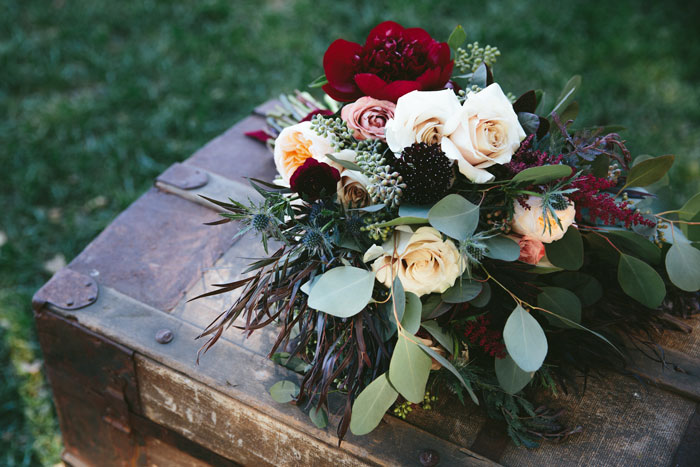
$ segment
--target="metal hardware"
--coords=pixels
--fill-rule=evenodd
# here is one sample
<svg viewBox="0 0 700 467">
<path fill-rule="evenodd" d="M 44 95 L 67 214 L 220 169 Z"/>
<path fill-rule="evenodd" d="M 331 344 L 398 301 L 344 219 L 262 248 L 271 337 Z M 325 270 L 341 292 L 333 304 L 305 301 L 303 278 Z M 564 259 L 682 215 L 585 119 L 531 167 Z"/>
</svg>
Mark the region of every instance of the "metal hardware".
<svg viewBox="0 0 700 467">
<path fill-rule="evenodd" d="M 209 179 L 207 173 L 190 165 L 179 163 L 175 163 L 167 169 L 167 170 L 157 177 L 156 181 L 168 184 L 184 190 L 190 190 L 201 187 L 207 184 Z"/>
<path fill-rule="evenodd" d="M 99 293 L 99 288 L 97 282 L 90 277 L 67 268 L 64 268 L 56 273 L 34 296 L 32 302 L 34 309 L 38 311 L 47 303 L 59 308 L 66 310 L 76 310 L 90 305 L 96 301 Z"/>
</svg>

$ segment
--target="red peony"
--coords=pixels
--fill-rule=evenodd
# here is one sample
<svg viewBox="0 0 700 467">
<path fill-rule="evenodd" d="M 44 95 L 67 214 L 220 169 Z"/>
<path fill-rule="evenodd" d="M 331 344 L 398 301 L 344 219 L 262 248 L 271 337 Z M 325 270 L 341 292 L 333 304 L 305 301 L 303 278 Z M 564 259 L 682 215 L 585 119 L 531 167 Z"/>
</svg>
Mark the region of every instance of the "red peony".
<svg viewBox="0 0 700 467">
<path fill-rule="evenodd" d="M 290 186 L 292 190 L 297 193 L 304 199 L 308 201 L 313 201 L 323 197 L 327 197 L 337 192 L 337 183 L 340 179 L 340 174 L 338 170 L 326 163 L 319 162 L 312 158 L 307 158 L 305 162 L 295 170 L 290 179 Z"/>
<path fill-rule="evenodd" d="M 324 55 L 323 66 L 328 83 L 322 87 L 330 97 L 339 101 L 353 101 L 365 95 L 381 100 L 395 102 L 403 95 L 415 90 L 438 90 L 443 88 L 450 78 L 453 67 L 448 44 L 435 41 L 426 31 L 420 28 L 405 28 L 394 22 L 388 21 L 380 24 L 371 31 L 364 46 L 341 39 L 334 41 Z"/>
</svg>

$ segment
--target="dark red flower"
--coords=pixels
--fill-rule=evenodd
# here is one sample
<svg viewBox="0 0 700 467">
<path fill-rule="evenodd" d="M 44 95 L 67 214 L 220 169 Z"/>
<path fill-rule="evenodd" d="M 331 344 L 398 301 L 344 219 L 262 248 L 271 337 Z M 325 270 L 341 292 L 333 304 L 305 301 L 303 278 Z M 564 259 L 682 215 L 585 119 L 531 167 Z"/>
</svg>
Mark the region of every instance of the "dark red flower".
<svg viewBox="0 0 700 467">
<path fill-rule="evenodd" d="M 340 174 L 338 170 L 326 163 L 319 162 L 312 158 L 308 158 L 304 163 L 295 170 L 290 179 L 290 184 L 292 191 L 296 192 L 304 199 L 308 201 L 313 201 L 323 197 L 329 196 L 337 192 L 337 183 L 340 179 Z"/>
<path fill-rule="evenodd" d="M 415 90 L 438 90 L 443 88 L 450 78 L 453 67 L 448 44 L 435 41 L 425 30 L 418 28 L 404 28 L 395 22 L 387 21 L 376 26 L 370 33 L 364 46 L 341 39 L 334 41 L 324 54 L 323 65 L 328 83 L 322 87 L 330 97 L 339 101 L 352 101 L 365 95 L 378 99 L 396 102 L 402 95 Z"/>
<path fill-rule="evenodd" d="M 307 114 L 300 122 L 310 121 L 316 115 L 328 116 L 333 115 L 333 112 L 329 110 L 323 109 L 316 109 Z"/>
</svg>

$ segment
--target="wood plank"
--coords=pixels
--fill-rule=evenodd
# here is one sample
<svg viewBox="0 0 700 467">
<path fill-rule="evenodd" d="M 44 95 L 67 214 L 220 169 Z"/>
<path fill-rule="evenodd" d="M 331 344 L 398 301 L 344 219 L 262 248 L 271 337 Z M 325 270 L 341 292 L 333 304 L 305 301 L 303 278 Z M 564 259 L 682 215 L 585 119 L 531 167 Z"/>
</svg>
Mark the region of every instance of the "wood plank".
<svg viewBox="0 0 700 467">
<path fill-rule="evenodd" d="M 270 398 L 268 391 L 273 384 L 282 379 L 298 381 L 298 375 L 243 347 L 227 341 L 221 341 L 196 365 L 195 356 L 200 343 L 194 340 L 201 330 L 170 315 L 148 306 L 107 287 L 101 287 L 100 295 L 94 304 L 81 310 L 69 311 L 56 308 L 51 311 L 77 320 L 84 326 L 111 339 L 176 372 L 182 377 L 199 383 L 205 392 L 220 393 L 227 403 L 264 414 L 276 422 L 280 430 L 303 433 L 308 439 L 309 446 L 336 446 L 337 438 L 331 429 L 321 430 L 315 427 L 304 413 L 290 404 L 278 404 Z M 490 461 L 467 450 L 414 427 L 391 416 L 385 416 L 385 422 L 371 435 L 363 437 L 348 436 L 340 449 L 347 457 L 361 459 L 370 464 L 386 465 L 415 463 L 418 455 L 423 448 L 436 449 L 447 465 L 494 465 Z M 174 333 L 174 340 L 165 345 L 158 344 L 154 338 L 156 332 L 163 328 L 169 328 Z M 204 442 L 193 433 L 184 435 L 199 442 Z M 165 427 L 177 432 L 179 427 L 175 424 Z M 140 381 L 140 392 L 148 390 Z M 164 397 L 162 406 L 170 400 Z M 182 403 L 173 399 L 170 404 Z M 144 412 L 150 409 L 142 407 Z"/>
</svg>

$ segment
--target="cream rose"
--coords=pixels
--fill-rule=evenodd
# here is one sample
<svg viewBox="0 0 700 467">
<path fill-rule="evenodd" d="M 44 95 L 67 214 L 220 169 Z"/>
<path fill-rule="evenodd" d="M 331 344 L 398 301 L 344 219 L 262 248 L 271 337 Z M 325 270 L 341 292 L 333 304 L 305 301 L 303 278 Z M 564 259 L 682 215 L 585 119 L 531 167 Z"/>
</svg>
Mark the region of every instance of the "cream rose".
<svg viewBox="0 0 700 467">
<path fill-rule="evenodd" d="M 370 182 L 367 176 L 360 172 L 352 170 L 344 170 L 341 175 L 341 179 L 338 183 L 338 199 L 344 206 L 354 208 L 367 207 L 370 203 L 370 197 L 366 187 Z"/>
<path fill-rule="evenodd" d="M 341 111 L 341 117 L 350 129 L 354 130 L 353 137 L 358 140 L 373 139 L 385 140 L 385 128 L 387 121 L 394 117 L 395 103 L 388 101 L 378 100 L 368 96 L 363 96 L 356 101 L 343 107 Z"/>
<path fill-rule="evenodd" d="M 393 119 L 388 121 L 386 125 L 386 141 L 391 150 L 398 155 L 404 148 L 416 143 L 440 144 L 443 136 L 443 127 L 450 117 L 459 112 L 461 108 L 458 99 L 452 90 L 443 90 L 439 91 L 414 91 L 404 95 L 398 99 Z"/>
<path fill-rule="evenodd" d="M 511 227 L 514 232 L 523 236 L 538 240 L 544 243 L 550 243 L 558 240 L 562 238 L 569 227 L 574 221 L 576 212 L 574 204 L 571 201 L 566 209 L 556 211 L 557 217 L 561 223 L 561 228 L 550 212 L 545 219 L 542 207 L 542 198 L 538 196 L 529 196 L 526 201 L 530 209 L 525 209 L 517 200 L 514 204 L 514 212 Z"/>
<path fill-rule="evenodd" d="M 378 281 L 382 282 L 386 287 L 391 287 L 392 277 L 398 275 L 405 291 L 414 293 L 419 296 L 435 292 L 441 293 L 454 285 L 455 281 L 463 273 L 463 261 L 454 243 L 449 239 L 443 240 L 440 232 L 431 227 L 421 227 L 414 232 L 406 242 L 401 242 L 397 251 L 386 254 L 373 262 L 372 267 Z"/>
<path fill-rule="evenodd" d="M 491 181 L 495 177 L 485 169 L 496 164 L 505 164 L 510 162 L 512 155 L 526 136 L 510 103 L 498 84 L 494 83 L 477 93 L 470 93 L 460 111 L 454 113 L 442 128 L 443 134 L 441 146 L 447 157 L 458 162 L 459 171 L 470 180 L 479 183 Z"/>
<path fill-rule="evenodd" d="M 337 164 L 333 164 L 325 155 L 333 152 L 329 141 L 315 133 L 311 128 L 311 122 L 306 121 L 283 129 L 275 141 L 274 150 L 274 161 L 278 172 L 282 178 L 284 183 L 288 185 L 291 176 L 297 168 L 303 164 L 306 159 L 312 157 L 320 162 L 328 163 L 337 167 Z"/>
</svg>

